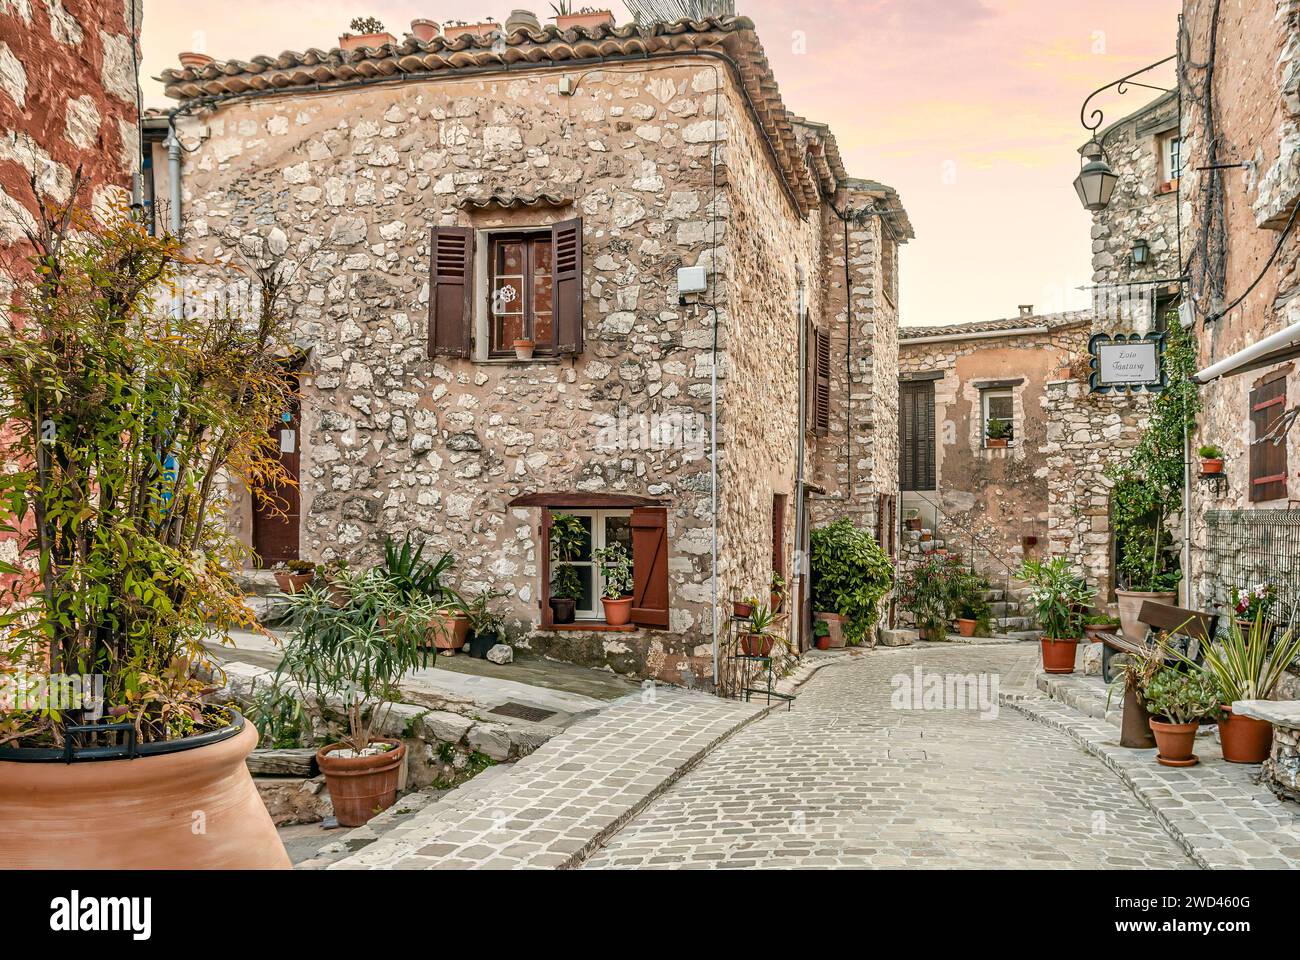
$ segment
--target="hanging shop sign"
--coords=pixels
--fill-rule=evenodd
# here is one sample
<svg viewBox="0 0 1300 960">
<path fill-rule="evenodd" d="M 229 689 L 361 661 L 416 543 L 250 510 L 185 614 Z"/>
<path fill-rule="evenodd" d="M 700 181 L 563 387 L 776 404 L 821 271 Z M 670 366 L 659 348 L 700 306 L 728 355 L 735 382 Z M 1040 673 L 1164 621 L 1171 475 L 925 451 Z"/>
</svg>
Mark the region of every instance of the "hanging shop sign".
<svg viewBox="0 0 1300 960">
<path fill-rule="evenodd" d="M 1094 334 L 1089 341 L 1091 364 L 1090 388 L 1092 392 L 1121 391 L 1125 392 L 1156 391 L 1164 388 L 1167 379 L 1163 367 L 1165 337 L 1163 333 L 1150 333 L 1145 335 L 1124 335 Z"/>
</svg>

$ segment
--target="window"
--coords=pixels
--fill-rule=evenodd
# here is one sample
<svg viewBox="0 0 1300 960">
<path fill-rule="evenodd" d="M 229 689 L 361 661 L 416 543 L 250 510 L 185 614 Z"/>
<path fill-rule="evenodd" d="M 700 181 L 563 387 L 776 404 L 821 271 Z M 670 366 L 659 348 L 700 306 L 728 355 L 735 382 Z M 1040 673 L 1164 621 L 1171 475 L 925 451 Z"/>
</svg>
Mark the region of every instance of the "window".
<svg viewBox="0 0 1300 960">
<path fill-rule="evenodd" d="M 902 490 L 936 490 L 935 421 L 934 379 L 925 380 L 905 381 L 900 384 L 900 486 Z"/>
<path fill-rule="evenodd" d="M 1158 142 L 1159 147 L 1160 177 L 1160 186 L 1163 191 L 1167 192 L 1176 187 L 1181 173 L 1181 137 L 1175 133 L 1160 138 Z"/>
<path fill-rule="evenodd" d="M 997 439 L 990 434 L 996 433 L 1010 444 L 1014 439 L 1014 406 L 1013 393 L 1010 388 L 990 388 L 981 391 L 982 418 L 983 435 L 981 445 L 990 446 L 989 439 Z"/>
<path fill-rule="evenodd" d="M 599 599 L 606 584 L 603 572 L 595 559 L 595 552 L 618 542 L 632 555 L 631 510 L 564 510 L 578 518 L 586 533 L 578 558 L 571 563 L 557 565 L 572 566 L 577 573 L 583 592 L 576 605 L 576 614 L 579 619 L 598 620 L 603 619 L 603 607 Z M 555 582 L 556 570 L 551 570 L 551 583 Z"/>
<path fill-rule="evenodd" d="M 550 355 L 553 347 L 552 305 L 553 301 L 552 238 L 549 230 L 542 233 L 495 235 L 489 237 L 488 278 L 489 356 L 515 356 L 514 340 L 529 339 L 535 341 L 535 355 Z"/>
<path fill-rule="evenodd" d="M 1286 378 L 1281 376 L 1252 390 L 1249 398 L 1250 414 L 1253 430 L 1249 459 L 1250 473 L 1250 502 L 1261 502 L 1282 499 L 1288 497 L 1287 446 L 1285 432 L 1279 431 L 1280 436 L 1273 437 L 1272 433 L 1282 419 L 1286 406 Z"/>
<path fill-rule="evenodd" d="M 431 236 L 428 341 L 428 357 L 474 358 L 481 360 L 514 358 L 514 340 L 532 337 L 536 356 L 578 355 L 583 349 L 583 285 L 582 222 L 579 217 L 544 228 L 524 231 L 476 231 L 467 227 L 434 227 Z"/>
</svg>

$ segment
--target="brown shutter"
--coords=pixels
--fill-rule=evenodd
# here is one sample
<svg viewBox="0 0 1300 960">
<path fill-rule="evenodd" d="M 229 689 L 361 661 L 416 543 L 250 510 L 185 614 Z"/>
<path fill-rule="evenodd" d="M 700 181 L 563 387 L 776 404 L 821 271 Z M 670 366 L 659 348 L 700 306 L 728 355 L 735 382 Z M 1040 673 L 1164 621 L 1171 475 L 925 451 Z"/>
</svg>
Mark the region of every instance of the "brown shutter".
<svg viewBox="0 0 1300 960">
<path fill-rule="evenodd" d="M 634 589 L 631 617 L 635 623 L 645 626 L 666 628 L 669 624 L 668 552 L 667 545 L 667 511 L 663 508 L 634 508 L 631 516 Z"/>
<path fill-rule="evenodd" d="M 553 319 L 554 351 L 556 355 L 577 355 L 583 351 L 583 264 L 582 245 L 583 235 L 581 218 L 556 223 L 552 228 L 553 296 Z"/>
<path fill-rule="evenodd" d="M 818 330 L 816 334 L 816 378 L 815 382 L 816 396 L 816 414 L 815 433 L 819 436 L 826 436 L 829 432 L 830 414 L 831 344 L 829 332 Z"/>
<path fill-rule="evenodd" d="M 935 438 L 934 385 L 932 380 L 900 383 L 899 441 L 900 445 L 900 488 L 904 490 L 935 490 Z"/>
<path fill-rule="evenodd" d="M 1250 454 L 1250 502 L 1262 502 L 1287 498 L 1287 444 L 1284 434 L 1276 444 L 1273 440 L 1263 441 L 1272 431 L 1285 412 L 1286 402 L 1286 381 L 1283 377 L 1256 388 L 1250 395 L 1250 409 L 1253 432 Z"/>
<path fill-rule="evenodd" d="M 772 570 L 785 578 L 787 575 L 785 557 L 785 520 L 787 496 L 783 494 L 774 494 L 772 508 L 773 545 Z"/>
<path fill-rule="evenodd" d="M 539 593 L 539 604 L 541 611 L 541 624 L 545 627 L 553 626 L 553 612 L 549 602 L 551 573 L 550 568 L 550 555 L 551 551 L 550 534 L 552 523 L 552 514 L 550 508 L 543 508 L 541 512 L 540 538 L 541 552 L 541 587 Z"/>
<path fill-rule="evenodd" d="M 432 229 L 428 335 L 428 356 L 470 357 L 472 342 L 473 232 L 470 228 L 455 227 L 436 227 Z"/>
</svg>

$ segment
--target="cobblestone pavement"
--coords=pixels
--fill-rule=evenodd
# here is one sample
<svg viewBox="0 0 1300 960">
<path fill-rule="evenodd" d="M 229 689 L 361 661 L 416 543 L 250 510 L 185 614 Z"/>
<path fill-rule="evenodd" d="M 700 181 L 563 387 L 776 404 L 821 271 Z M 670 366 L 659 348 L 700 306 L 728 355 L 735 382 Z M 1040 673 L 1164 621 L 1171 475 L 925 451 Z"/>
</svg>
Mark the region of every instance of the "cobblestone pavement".
<svg viewBox="0 0 1300 960">
<path fill-rule="evenodd" d="M 1028 645 L 884 650 L 853 663 L 824 669 L 807 684 L 792 711 L 774 713 L 736 733 L 642 811 L 585 862 L 585 867 L 698 867 L 1151 868 L 1193 868 L 1193 864 L 1125 785 L 1064 733 L 1035 722 L 1004 705 L 994 717 L 982 718 L 978 710 L 899 710 L 890 705 L 895 674 L 913 680 L 915 667 L 929 674 L 998 674 L 1020 688 L 1034 669 L 1035 648 Z"/>
</svg>

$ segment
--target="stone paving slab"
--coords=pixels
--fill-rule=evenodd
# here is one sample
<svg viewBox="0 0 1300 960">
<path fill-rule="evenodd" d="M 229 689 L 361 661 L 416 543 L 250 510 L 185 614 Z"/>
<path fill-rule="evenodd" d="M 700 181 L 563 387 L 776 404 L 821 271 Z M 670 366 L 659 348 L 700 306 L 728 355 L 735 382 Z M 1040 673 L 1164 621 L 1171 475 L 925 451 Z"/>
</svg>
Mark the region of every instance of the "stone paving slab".
<svg viewBox="0 0 1300 960">
<path fill-rule="evenodd" d="M 1202 762 L 1192 768 L 1171 768 L 1157 764 L 1154 749 L 1140 750 L 1119 747 L 1117 725 L 1102 718 L 1086 715 L 1058 700 L 1041 697 L 1004 697 L 1005 704 L 1042 724 L 1065 733 L 1114 772 L 1152 812 L 1158 821 L 1198 865 L 1210 869 L 1300 869 L 1300 805 L 1283 803 L 1258 781 L 1259 766 L 1224 762 L 1214 734 L 1198 736 L 1195 750 Z M 1095 703 L 1095 693 L 1082 677 L 1070 683 L 1068 678 L 1054 678 L 1050 688 L 1058 695 L 1071 694 L 1077 703 Z"/>
<path fill-rule="evenodd" d="M 744 703 L 659 685 L 648 693 L 618 699 L 596 717 L 580 721 L 513 766 L 509 774 L 479 784 L 476 778 L 416 814 L 358 853 L 330 865 L 329 869 L 378 869 L 563 868 L 573 866 L 718 744 L 771 709 L 764 703 Z"/>
</svg>

